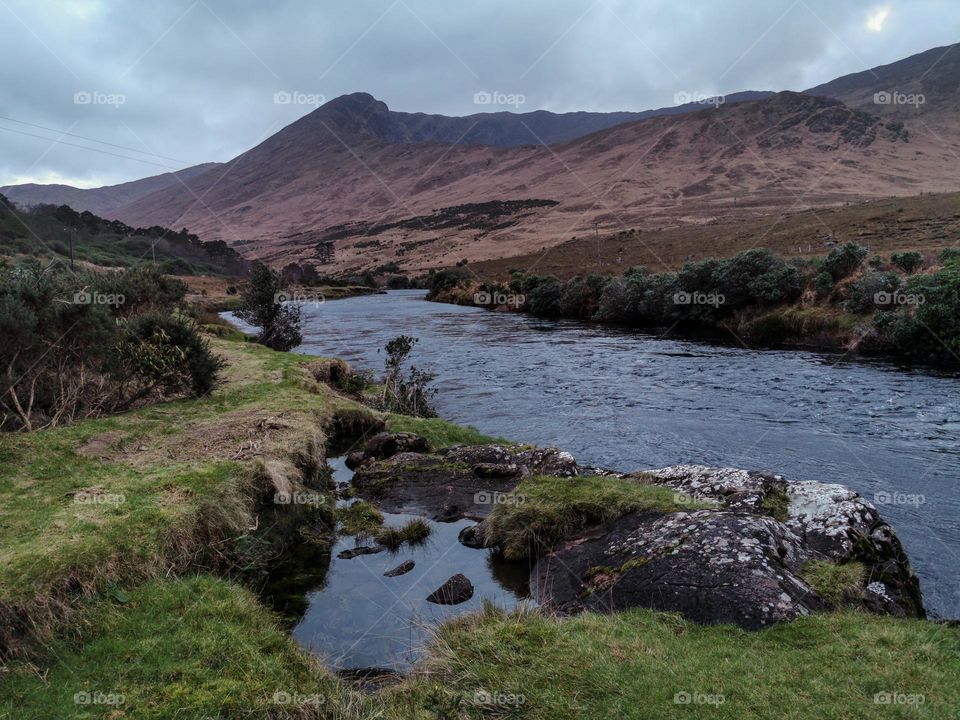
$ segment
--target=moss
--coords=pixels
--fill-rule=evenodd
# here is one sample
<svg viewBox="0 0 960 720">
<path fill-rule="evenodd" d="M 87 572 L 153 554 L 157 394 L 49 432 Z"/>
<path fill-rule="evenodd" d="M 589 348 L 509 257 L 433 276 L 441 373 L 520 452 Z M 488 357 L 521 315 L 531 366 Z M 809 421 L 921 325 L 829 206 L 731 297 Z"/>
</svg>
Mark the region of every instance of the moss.
<svg viewBox="0 0 960 720">
<path fill-rule="evenodd" d="M 801 576 L 822 597 L 834 607 L 838 607 L 848 602 L 854 602 L 862 596 L 865 574 L 865 568 L 860 562 L 854 562 L 839 564 L 824 560 L 815 560 L 807 563 L 802 567 Z"/>
<path fill-rule="evenodd" d="M 763 499 L 760 506 L 764 511 L 772 517 L 781 522 L 785 521 L 788 516 L 789 502 L 789 496 L 785 487 L 777 485 L 772 488 Z"/>
<path fill-rule="evenodd" d="M 503 502 L 497 504 L 485 523 L 485 538 L 487 545 L 499 547 L 508 559 L 522 559 L 548 551 L 558 543 L 593 525 L 615 520 L 631 512 L 646 510 L 671 512 L 710 506 L 705 503 L 677 503 L 674 491 L 666 487 L 628 482 L 617 478 L 595 477 L 579 477 L 572 479 L 549 477 L 526 478 Z"/>
</svg>

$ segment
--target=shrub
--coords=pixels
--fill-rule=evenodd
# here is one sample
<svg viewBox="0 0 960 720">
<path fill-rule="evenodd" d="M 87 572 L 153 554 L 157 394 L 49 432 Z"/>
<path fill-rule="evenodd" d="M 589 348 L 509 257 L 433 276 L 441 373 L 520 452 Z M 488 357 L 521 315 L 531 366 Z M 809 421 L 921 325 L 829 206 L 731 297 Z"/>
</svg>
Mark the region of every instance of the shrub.
<svg viewBox="0 0 960 720">
<path fill-rule="evenodd" d="M 920 360 L 955 364 L 960 362 L 960 263 L 947 265 L 937 273 L 912 276 L 907 282 L 903 292 L 918 299 L 918 304 L 901 306 L 894 312 L 879 313 L 875 323 L 897 351 L 907 356 Z"/>
<path fill-rule="evenodd" d="M 851 241 L 840 246 L 834 247 L 821 264 L 821 269 L 830 274 L 835 281 L 842 279 L 850 275 L 861 265 L 867 254 L 867 249 Z"/>
<path fill-rule="evenodd" d="M 561 316 L 586 320 L 590 319 L 596 312 L 599 307 L 601 295 L 607 280 L 600 276 L 592 275 L 586 278 L 576 277 L 570 280 L 563 288 L 559 302 L 559 312 Z"/>
<path fill-rule="evenodd" d="M 895 253 L 891 255 L 891 263 L 910 276 L 917 271 L 923 264 L 923 256 L 918 252 L 905 252 L 901 253 Z"/>
<path fill-rule="evenodd" d="M 561 317 L 560 303 L 563 289 L 559 280 L 555 277 L 528 276 L 527 280 L 524 284 L 525 303 L 524 307 L 532 314 L 541 317 Z"/>
<path fill-rule="evenodd" d="M 827 297 L 832 293 L 835 283 L 834 279 L 830 273 L 826 271 L 819 272 L 814 279 L 814 290 L 819 298 L 823 298 Z"/>
<path fill-rule="evenodd" d="M 242 304 L 235 314 L 241 319 L 261 329 L 255 341 L 275 350 L 288 351 L 302 342 L 300 307 L 283 303 L 284 293 L 280 275 L 262 263 L 256 263 L 251 267 L 249 284 L 242 295 Z"/>
<path fill-rule="evenodd" d="M 470 276 L 469 272 L 458 269 L 444 269 L 437 271 L 432 271 L 429 275 L 429 285 L 430 297 L 433 297 L 442 292 L 454 289 L 465 285 Z"/>
<path fill-rule="evenodd" d="M 901 283 L 900 277 L 895 272 L 881 272 L 871 271 L 849 285 L 847 299 L 844 304 L 846 310 L 853 313 L 866 313 L 874 311 L 877 306 L 875 299 L 878 294 L 885 293 L 889 294 L 897 291 Z"/>
<path fill-rule="evenodd" d="M 938 263 L 943 266 L 954 265 L 960 264 L 960 248 L 949 248 L 942 251 L 938 257 Z"/>
</svg>

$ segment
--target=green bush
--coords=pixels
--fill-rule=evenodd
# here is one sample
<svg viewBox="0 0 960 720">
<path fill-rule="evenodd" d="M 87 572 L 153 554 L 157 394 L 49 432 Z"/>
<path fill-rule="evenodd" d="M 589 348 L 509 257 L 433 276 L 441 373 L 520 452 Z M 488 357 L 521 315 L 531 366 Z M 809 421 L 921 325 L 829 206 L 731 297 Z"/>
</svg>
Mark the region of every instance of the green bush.
<svg viewBox="0 0 960 720">
<path fill-rule="evenodd" d="M 895 253 L 891 255 L 891 260 L 892 264 L 910 276 L 917 271 L 923 264 L 923 256 L 918 252 L 904 252 L 902 253 Z"/>
<path fill-rule="evenodd" d="M 912 276 L 907 282 L 902 294 L 916 302 L 899 305 L 894 311 L 877 314 L 877 327 L 899 353 L 919 360 L 955 364 L 960 363 L 960 263 L 947 264 L 940 272 Z"/>
<path fill-rule="evenodd" d="M 873 271 L 867 273 L 849 285 L 847 299 L 844 304 L 846 310 L 853 313 L 866 313 L 874 311 L 877 307 L 876 297 L 880 294 L 885 294 L 889 295 L 896 292 L 900 286 L 901 280 L 900 276 L 893 272 L 879 272 Z"/>
<path fill-rule="evenodd" d="M 275 350 L 287 351 L 302 343 L 302 335 L 300 331 L 301 316 L 299 306 L 285 303 L 286 294 L 282 280 L 278 273 L 262 263 L 255 263 L 251 269 L 249 285 L 243 293 L 241 306 L 236 312 L 237 317 L 259 328 L 259 333 L 255 341 Z"/>
<path fill-rule="evenodd" d="M 836 281 L 843 279 L 853 273 L 863 262 L 867 254 L 867 249 L 855 243 L 849 242 L 840 246 L 834 247 L 821 264 L 822 271 L 827 272 Z"/>
<path fill-rule="evenodd" d="M 561 316 L 560 305 L 563 287 L 559 280 L 555 277 L 529 276 L 524 284 L 525 307 L 530 313 L 539 317 L 557 317 Z"/>
</svg>

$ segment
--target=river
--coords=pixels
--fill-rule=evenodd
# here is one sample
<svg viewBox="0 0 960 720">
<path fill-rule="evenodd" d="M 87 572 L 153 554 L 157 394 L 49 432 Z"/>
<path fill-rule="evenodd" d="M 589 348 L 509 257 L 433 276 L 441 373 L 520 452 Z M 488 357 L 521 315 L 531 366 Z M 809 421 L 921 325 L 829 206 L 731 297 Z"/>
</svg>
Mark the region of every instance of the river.
<svg viewBox="0 0 960 720">
<path fill-rule="evenodd" d="M 384 343 L 400 333 L 420 338 L 411 357 L 415 365 L 436 374 L 436 407 L 443 417 L 507 439 L 565 448 L 581 462 L 629 471 L 681 463 L 692 463 L 772 470 L 789 478 L 846 484 L 868 498 L 897 530 L 921 579 L 926 607 L 933 617 L 960 618 L 960 376 L 816 352 L 759 350 L 658 338 L 641 333 L 569 321 L 552 321 L 424 301 L 422 290 L 392 292 L 304 306 L 304 353 L 342 357 L 356 366 L 382 370 Z"/>
</svg>

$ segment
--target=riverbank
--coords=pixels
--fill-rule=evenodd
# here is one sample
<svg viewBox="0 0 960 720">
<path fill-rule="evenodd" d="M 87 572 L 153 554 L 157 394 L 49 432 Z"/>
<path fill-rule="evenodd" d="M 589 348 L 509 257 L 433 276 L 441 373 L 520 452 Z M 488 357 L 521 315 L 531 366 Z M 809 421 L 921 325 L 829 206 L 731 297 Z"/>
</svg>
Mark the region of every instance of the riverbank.
<svg viewBox="0 0 960 720">
<path fill-rule="evenodd" d="M 205 399 L 180 401 L 46 431 L 4 437 L 0 462 L 3 501 L 0 585 L 7 660 L 0 678 L 0 718 L 107 717 L 135 718 L 194 717 L 485 717 L 493 713 L 535 718 L 633 716 L 649 707 L 665 715 L 681 709 L 696 717 L 873 717 L 884 697 L 921 696 L 928 717 L 946 717 L 960 701 L 957 666 L 960 644 L 956 630 L 923 621 L 878 617 L 847 611 L 820 614 L 752 634 L 730 626 L 702 627 L 671 614 L 637 610 L 617 615 L 586 613 L 570 619 L 537 612 L 505 614 L 491 610 L 441 627 L 430 655 L 411 678 L 375 694 L 360 694 L 294 645 L 276 618 L 246 586 L 272 556 L 289 543 L 323 542 L 330 530 L 331 483 L 324 461 L 329 446 L 373 427 L 419 433 L 432 447 L 491 442 L 491 437 L 441 421 L 380 415 L 326 382 L 317 358 L 274 352 L 238 339 L 212 337 L 212 348 L 228 360 L 225 384 Z M 279 490 L 317 502 L 274 504 Z"/>
</svg>

